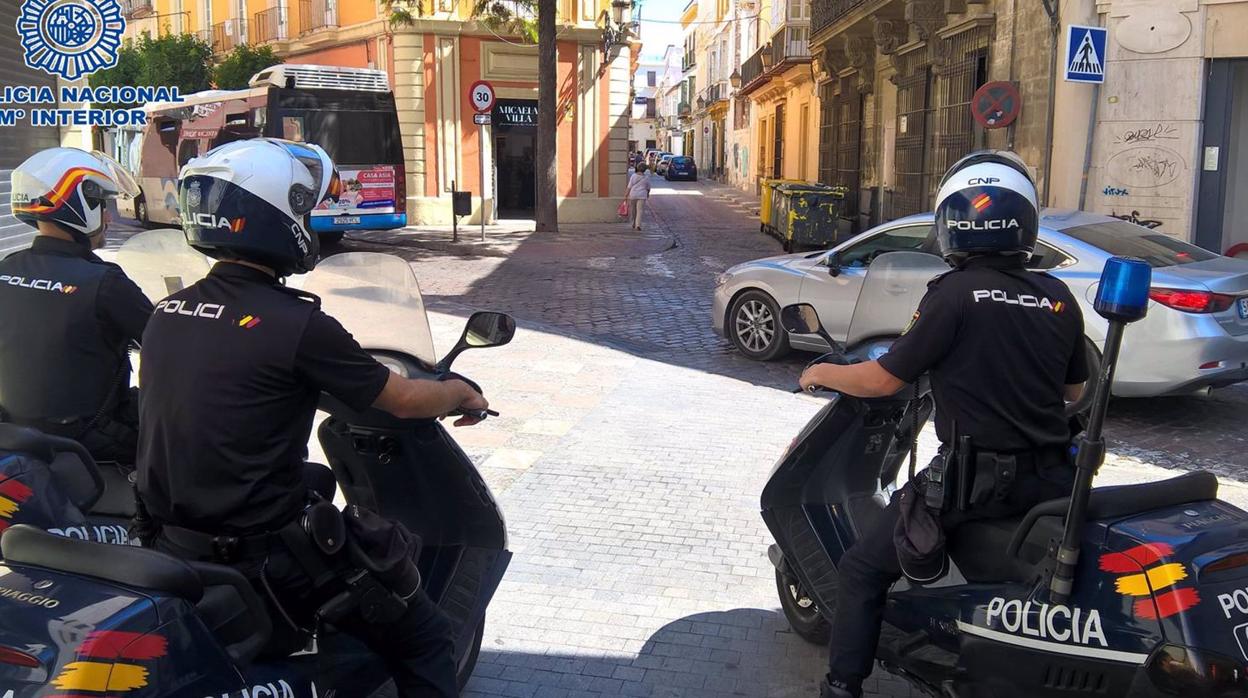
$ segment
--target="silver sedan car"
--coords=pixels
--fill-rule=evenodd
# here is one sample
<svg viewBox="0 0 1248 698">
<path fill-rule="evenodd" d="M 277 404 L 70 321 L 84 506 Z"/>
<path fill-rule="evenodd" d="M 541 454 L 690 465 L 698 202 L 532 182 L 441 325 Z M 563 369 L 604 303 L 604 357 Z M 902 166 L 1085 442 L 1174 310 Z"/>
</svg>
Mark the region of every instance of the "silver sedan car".
<svg viewBox="0 0 1248 698">
<path fill-rule="evenodd" d="M 1129 397 L 1195 393 L 1248 380 L 1248 261 L 1224 257 L 1165 235 L 1109 216 L 1080 212 L 1047 210 L 1042 213 L 1039 240 L 1029 268 L 1054 274 L 1068 285 L 1082 306 L 1090 359 L 1098 369 L 1108 324 L 1091 309 L 1102 268 L 1111 255 L 1144 258 L 1152 267 L 1151 301 L 1147 318 L 1131 326 L 1126 333 L 1113 388 L 1114 395 Z M 713 323 L 716 331 L 731 340 L 744 355 L 759 360 L 777 359 L 791 348 L 824 352 L 828 346 L 816 336 L 789 334 L 778 325 L 779 309 L 796 302 L 813 304 L 833 339 L 845 340 L 867 270 L 875 256 L 894 251 L 935 252 L 934 219 L 930 212 L 888 222 L 825 251 L 778 256 L 740 264 L 719 275 L 714 293 Z"/>
</svg>

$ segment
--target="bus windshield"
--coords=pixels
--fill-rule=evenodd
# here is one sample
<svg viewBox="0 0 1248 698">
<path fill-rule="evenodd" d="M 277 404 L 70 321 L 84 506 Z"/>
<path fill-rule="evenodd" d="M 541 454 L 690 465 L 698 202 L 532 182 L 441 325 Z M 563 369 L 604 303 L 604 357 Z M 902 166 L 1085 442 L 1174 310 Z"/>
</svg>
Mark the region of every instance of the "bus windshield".
<svg viewBox="0 0 1248 698">
<path fill-rule="evenodd" d="M 401 207 L 404 170 L 401 137 L 393 93 L 325 89 L 277 88 L 270 94 L 270 118 L 279 122 L 269 129 L 290 140 L 315 143 L 324 147 L 337 166 L 344 186 L 340 201 L 323 203 L 313 214 L 318 217 L 334 217 L 335 224 L 352 225 L 359 223 L 353 216 L 376 214 L 395 214 Z M 314 229 L 321 224 L 314 217 Z"/>
<path fill-rule="evenodd" d="M 279 89 L 276 98 L 275 112 L 281 121 L 281 137 L 296 141 L 316 143 L 323 146 L 338 166 L 388 164 L 397 165 L 403 162 L 398 118 L 392 93 L 362 93 L 337 90 Z"/>
</svg>

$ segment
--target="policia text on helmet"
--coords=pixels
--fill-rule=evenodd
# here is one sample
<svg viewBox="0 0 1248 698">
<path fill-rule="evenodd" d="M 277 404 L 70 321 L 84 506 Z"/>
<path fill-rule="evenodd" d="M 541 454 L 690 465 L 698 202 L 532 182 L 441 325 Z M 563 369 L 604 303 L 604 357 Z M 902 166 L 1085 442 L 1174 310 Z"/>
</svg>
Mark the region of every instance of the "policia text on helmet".
<svg viewBox="0 0 1248 698">
<path fill-rule="evenodd" d="M 944 534 L 915 539 L 911 531 L 940 531 L 969 520 L 1008 517 L 1027 511 L 1036 503 L 1069 493 L 1075 476 L 1068 449 L 1073 436 L 1065 412 L 1065 400 L 1077 398 L 1087 377 L 1082 317 L 1077 303 L 1061 280 L 1025 269 L 1037 241 L 1039 212 L 1035 187 L 1024 163 L 1012 152 L 976 152 L 957 162 L 941 180 L 935 203 L 935 235 L 940 253 L 953 269 L 931 281 L 910 327 L 879 360 L 850 365 L 815 364 L 801 375 L 802 388 L 821 387 L 860 397 L 890 396 L 927 373 L 936 405 L 936 433 L 943 446 L 932 463 L 892 499 L 881 520 L 844 554 L 838 567 L 840 575 L 825 696 L 860 696 L 864 680 L 872 671 L 887 590 L 903 573 L 921 582 L 941 575 L 945 567 Z M 1024 295 L 1046 300 L 1033 305 L 1007 302 Z M 927 506 L 902 506 L 917 497 Z M 912 517 L 927 517 L 926 525 L 914 521 Z"/>
</svg>

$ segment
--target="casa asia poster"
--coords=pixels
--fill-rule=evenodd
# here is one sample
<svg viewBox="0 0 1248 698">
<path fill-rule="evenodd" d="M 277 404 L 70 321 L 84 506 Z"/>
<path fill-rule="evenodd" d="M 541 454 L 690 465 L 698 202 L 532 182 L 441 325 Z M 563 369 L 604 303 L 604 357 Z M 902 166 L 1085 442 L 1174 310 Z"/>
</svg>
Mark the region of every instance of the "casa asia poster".
<svg viewBox="0 0 1248 698">
<path fill-rule="evenodd" d="M 331 201 L 323 202 L 317 211 L 323 215 L 340 215 L 345 212 L 355 210 L 371 213 L 393 213 L 396 201 L 396 167 L 389 165 L 380 165 L 358 170 L 346 169 L 339 170 L 343 186 L 343 191 L 337 203 Z"/>
</svg>

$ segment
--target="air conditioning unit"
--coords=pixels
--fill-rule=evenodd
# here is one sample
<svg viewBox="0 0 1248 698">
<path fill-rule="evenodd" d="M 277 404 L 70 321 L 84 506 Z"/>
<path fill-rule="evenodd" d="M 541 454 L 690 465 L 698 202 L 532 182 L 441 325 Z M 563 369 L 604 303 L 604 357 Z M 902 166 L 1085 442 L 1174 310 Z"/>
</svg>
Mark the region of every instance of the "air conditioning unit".
<svg viewBox="0 0 1248 698">
<path fill-rule="evenodd" d="M 378 70 L 332 66 L 281 64 L 257 73 L 249 82 L 249 86 L 256 87 L 268 85 L 306 89 L 334 89 L 385 92 L 390 91 L 387 72 Z"/>
</svg>

